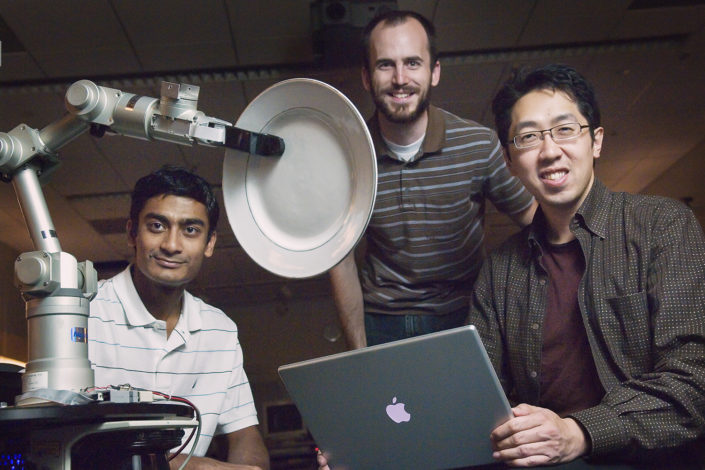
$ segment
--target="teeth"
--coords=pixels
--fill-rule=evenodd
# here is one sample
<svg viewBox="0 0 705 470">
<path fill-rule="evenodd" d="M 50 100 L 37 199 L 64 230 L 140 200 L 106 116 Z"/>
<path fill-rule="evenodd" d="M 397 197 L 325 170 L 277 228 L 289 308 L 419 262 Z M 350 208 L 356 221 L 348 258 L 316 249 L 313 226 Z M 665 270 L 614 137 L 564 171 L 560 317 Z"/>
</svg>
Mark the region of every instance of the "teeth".
<svg viewBox="0 0 705 470">
<path fill-rule="evenodd" d="M 406 98 L 411 95 L 407 94 L 409 93 L 406 93 L 402 94 L 394 94 L 393 96 L 397 98 L 402 98 L 400 99 Z"/>
<path fill-rule="evenodd" d="M 544 178 L 550 180 L 556 180 L 561 178 L 568 172 L 562 171 L 558 171 L 560 172 L 556 172 L 545 175 Z"/>
</svg>

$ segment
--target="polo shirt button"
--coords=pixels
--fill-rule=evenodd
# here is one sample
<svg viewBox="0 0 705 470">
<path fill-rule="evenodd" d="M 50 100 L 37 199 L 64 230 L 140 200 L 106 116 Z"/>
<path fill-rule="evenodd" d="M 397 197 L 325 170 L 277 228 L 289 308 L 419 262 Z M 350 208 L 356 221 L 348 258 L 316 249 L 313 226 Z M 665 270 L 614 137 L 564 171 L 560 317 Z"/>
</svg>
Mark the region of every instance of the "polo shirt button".
<svg viewBox="0 0 705 470">
<path fill-rule="evenodd" d="M 539 284 L 543 286 L 544 285 L 546 284 L 546 280 L 544 279 L 540 279 L 539 282 Z"/>
<path fill-rule="evenodd" d="M 539 328 L 539 324 L 537 323 L 533 323 L 531 326 L 532 329 L 534 330 L 538 330 Z"/>
<path fill-rule="evenodd" d="M 536 371 L 531 371 L 530 374 L 531 378 L 534 378 L 534 380 L 537 376 L 538 375 Z"/>
</svg>

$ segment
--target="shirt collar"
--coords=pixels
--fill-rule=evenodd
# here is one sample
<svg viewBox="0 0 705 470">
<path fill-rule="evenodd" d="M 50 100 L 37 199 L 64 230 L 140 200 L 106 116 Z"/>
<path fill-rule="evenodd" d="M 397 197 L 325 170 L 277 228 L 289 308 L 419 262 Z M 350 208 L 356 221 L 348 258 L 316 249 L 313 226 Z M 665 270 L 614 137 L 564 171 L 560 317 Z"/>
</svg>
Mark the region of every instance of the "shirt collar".
<svg viewBox="0 0 705 470">
<path fill-rule="evenodd" d="M 123 307 L 125 313 L 126 323 L 131 326 L 148 326 L 154 324 L 157 320 L 145 307 L 134 285 L 131 274 L 132 263 L 127 268 L 113 278 L 113 285 Z M 196 331 L 201 329 L 201 320 L 200 316 L 195 314 L 198 310 L 192 295 L 184 290 L 181 316 L 175 328 L 179 329 L 183 326 L 187 331 Z"/>
<path fill-rule="evenodd" d="M 610 192 L 604 184 L 600 180 L 595 177 L 593 184 L 586 198 L 576 214 L 576 218 L 579 216 L 583 221 L 586 228 L 594 234 L 603 239 L 607 237 L 606 229 L 610 206 L 609 201 L 609 196 Z"/>
<path fill-rule="evenodd" d="M 428 120 L 425 137 L 421 147 L 422 154 L 414 157 L 411 161 L 416 161 L 424 154 L 438 152 L 444 147 L 445 141 L 445 121 L 442 111 L 433 105 L 429 105 L 428 110 Z M 376 112 L 368 121 L 368 125 L 375 149 L 377 159 L 379 160 L 385 157 L 390 158 L 390 151 L 383 139 L 380 131 L 378 113 Z"/>
</svg>

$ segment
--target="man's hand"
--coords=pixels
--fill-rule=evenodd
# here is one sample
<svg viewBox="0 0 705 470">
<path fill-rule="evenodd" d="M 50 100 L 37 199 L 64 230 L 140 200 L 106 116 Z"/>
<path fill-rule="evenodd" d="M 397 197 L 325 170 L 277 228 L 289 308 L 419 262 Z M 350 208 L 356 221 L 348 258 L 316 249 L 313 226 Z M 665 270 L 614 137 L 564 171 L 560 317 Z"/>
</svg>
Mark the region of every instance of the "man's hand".
<svg viewBox="0 0 705 470">
<path fill-rule="evenodd" d="M 318 470 L 330 470 L 330 469 L 327 463 L 327 459 L 325 458 L 320 450 L 318 450 L 317 453 L 317 463 L 319 467 Z"/>
<path fill-rule="evenodd" d="M 521 467 L 561 463 L 571 461 L 586 453 L 588 449 L 586 437 L 577 422 L 570 418 L 560 418 L 556 413 L 544 408 L 521 404 L 513 409 L 514 417 L 496 428 L 490 435 L 494 452 L 492 456 L 510 466 Z"/>
</svg>

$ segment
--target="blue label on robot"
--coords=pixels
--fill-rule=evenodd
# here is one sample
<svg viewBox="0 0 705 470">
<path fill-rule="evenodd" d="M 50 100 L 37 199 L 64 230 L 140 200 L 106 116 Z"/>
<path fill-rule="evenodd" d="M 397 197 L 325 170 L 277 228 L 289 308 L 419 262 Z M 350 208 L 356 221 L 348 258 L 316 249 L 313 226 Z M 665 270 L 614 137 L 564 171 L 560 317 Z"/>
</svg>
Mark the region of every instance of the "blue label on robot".
<svg viewBox="0 0 705 470">
<path fill-rule="evenodd" d="M 87 342 L 87 338 L 86 329 L 82 327 L 75 327 L 71 329 L 71 340 L 74 342 L 78 342 L 85 343 Z"/>
</svg>

